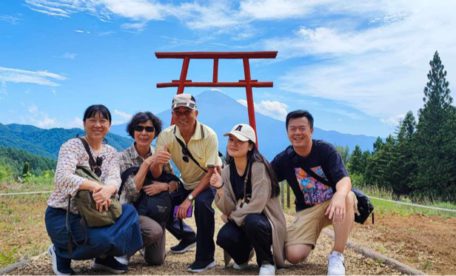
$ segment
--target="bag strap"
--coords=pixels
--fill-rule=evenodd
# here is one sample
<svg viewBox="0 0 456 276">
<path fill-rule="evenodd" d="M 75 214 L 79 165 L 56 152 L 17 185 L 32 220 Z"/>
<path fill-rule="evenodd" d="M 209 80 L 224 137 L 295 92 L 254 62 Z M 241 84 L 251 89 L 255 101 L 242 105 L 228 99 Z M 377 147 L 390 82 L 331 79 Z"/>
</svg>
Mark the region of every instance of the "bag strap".
<svg viewBox="0 0 456 276">
<path fill-rule="evenodd" d="M 96 163 L 94 159 L 89 146 L 87 141 L 84 138 L 78 137 L 82 143 L 89 157 L 89 165 L 92 171 L 93 171 L 93 167 L 94 167 Z"/>
<path fill-rule="evenodd" d="M 187 151 L 188 155 L 189 158 L 202 170 L 206 173 L 207 173 L 207 170 L 199 164 L 199 162 L 195 159 L 191 153 L 188 148 L 182 140 L 178 138 L 176 134 L 174 134 L 175 137 L 181 147 Z"/>
<path fill-rule="evenodd" d="M 250 178 L 250 174 L 252 163 L 248 161 L 246 174 L 244 180 L 244 197 L 242 202 L 240 206 L 240 208 L 242 208 L 244 203 L 248 203 L 250 202 L 250 198 L 252 195 L 252 188 Z"/>
<path fill-rule="evenodd" d="M 139 166 L 132 166 L 124 171 L 121 175 L 121 184 L 118 191 L 118 196 L 120 197 L 122 191 L 126 181 L 130 175 L 132 175 L 136 174 L 139 170 Z"/>
</svg>

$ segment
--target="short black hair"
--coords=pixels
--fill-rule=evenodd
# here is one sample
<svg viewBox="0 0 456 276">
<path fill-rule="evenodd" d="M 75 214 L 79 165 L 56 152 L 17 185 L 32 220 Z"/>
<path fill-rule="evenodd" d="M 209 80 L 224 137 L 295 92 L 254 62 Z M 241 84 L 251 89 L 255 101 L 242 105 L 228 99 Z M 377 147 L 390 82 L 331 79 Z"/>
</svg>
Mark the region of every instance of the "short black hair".
<svg viewBox="0 0 456 276">
<path fill-rule="evenodd" d="M 110 125 L 111 125 L 112 121 L 111 113 L 107 107 L 101 104 L 95 104 L 97 105 L 92 105 L 87 108 L 84 113 L 83 118 L 83 122 L 84 122 L 89 118 L 94 117 L 98 112 L 103 118 L 108 120 Z"/>
<path fill-rule="evenodd" d="M 311 129 L 313 129 L 314 120 L 312 115 L 308 111 L 304 110 L 296 110 L 287 114 L 286 121 L 286 129 L 288 130 L 289 121 L 292 119 L 300 118 L 302 117 L 306 117 L 309 122 Z"/>
<path fill-rule="evenodd" d="M 135 127 L 139 125 L 140 123 L 144 123 L 150 120 L 152 123 L 155 129 L 155 137 L 157 137 L 161 131 L 162 127 L 162 123 L 160 119 L 152 113 L 147 111 L 145 112 L 139 112 L 134 115 L 131 120 L 128 124 L 126 129 L 129 134 L 133 139 L 134 137 L 134 131 Z"/>
</svg>

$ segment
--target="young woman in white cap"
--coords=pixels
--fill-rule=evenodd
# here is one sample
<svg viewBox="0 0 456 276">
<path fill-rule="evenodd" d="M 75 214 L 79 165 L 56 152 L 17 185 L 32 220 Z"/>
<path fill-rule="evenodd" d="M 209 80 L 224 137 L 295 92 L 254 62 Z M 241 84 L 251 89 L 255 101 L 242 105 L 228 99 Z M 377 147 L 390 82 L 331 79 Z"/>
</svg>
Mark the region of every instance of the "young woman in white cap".
<svg viewBox="0 0 456 276">
<path fill-rule="evenodd" d="M 224 135 L 228 136 L 227 151 L 227 163 L 220 175 L 217 171 L 213 174 L 210 180 L 211 185 L 217 190 L 215 201 L 217 206 L 227 218 L 227 222 L 220 230 L 217 237 L 217 244 L 225 250 L 235 261 L 234 269 L 247 269 L 252 249 L 255 250 L 260 275 L 274 275 L 276 268 L 284 265 L 284 244 L 286 233 L 286 222 L 279 201 L 279 185 L 269 164 L 256 147 L 256 135 L 252 127 L 246 124 L 236 124 L 231 131 Z"/>
</svg>

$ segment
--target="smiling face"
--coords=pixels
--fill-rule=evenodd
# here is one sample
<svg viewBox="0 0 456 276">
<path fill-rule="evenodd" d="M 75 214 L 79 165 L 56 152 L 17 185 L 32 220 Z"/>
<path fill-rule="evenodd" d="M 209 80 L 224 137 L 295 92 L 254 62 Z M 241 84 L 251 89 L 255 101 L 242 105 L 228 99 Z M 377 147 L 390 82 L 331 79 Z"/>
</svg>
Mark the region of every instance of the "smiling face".
<svg viewBox="0 0 456 276">
<path fill-rule="evenodd" d="M 174 122 L 179 129 L 181 133 L 188 133 L 193 132 L 194 129 L 196 124 L 198 112 L 199 111 L 184 107 L 181 106 L 174 109 L 173 108 L 172 117 Z"/>
<path fill-rule="evenodd" d="M 253 144 L 249 143 L 249 141 L 245 141 L 245 142 L 240 140 L 234 136 L 229 134 L 228 138 L 227 149 L 228 154 L 232 157 L 235 158 L 247 156 L 247 153 L 253 148 Z"/>
<path fill-rule="evenodd" d="M 298 118 L 290 119 L 287 130 L 288 137 L 291 143 L 295 150 L 303 151 L 307 151 L 311 149 L 312 143 L 312 139 L 313 129 L 310 125 L 309 120 L 305 117 L 300 117 Z"/>
<path fill-rule="evenodd" d="M 94 141 L 97 140 L 103 140 L 108 132 L 110 128 L 110 123 L 108 119 L 103 117 L 102 113 L 98 112 L 91 117 L 87 118 L 84 122 L 84 127 L 87 138 Z"/>
<path fill-rule="evenodd" d="M 134 139 L 137 146 L 144 147 L 149 147 L 151 143 L 155 136 L 155 129 L 151 120 L 147 120 L 146 122 L 140 123 L 134 128 Z"/>
</svg>

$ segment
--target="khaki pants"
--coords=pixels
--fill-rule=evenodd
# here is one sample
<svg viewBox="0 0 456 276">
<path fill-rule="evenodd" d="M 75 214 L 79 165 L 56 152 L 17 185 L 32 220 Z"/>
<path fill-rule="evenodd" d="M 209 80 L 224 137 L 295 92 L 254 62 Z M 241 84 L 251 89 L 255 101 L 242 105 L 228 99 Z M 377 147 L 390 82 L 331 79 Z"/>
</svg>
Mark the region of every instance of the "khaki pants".
<svg viewBox="0 0 456 276">
<path fill-rule="evenodd" d="M 327 226 L 332 224 L 332 220 L 325 216 L 325 212 L 329 205 L 332 200 L 327 200 L 327 201 L 309 208 L 300 211 L 296 213 L 295 219 L 293 223 L 288 227 L 287 232 L 287 239 L 285 245 L 286 246 L 301 244 L 306 244 L 312 246 L 313 249 L 320 234 L 322 229 Z M 355 207 L 355 211 L 357 203 L 356 197 L 353 192 L 349 192 L 348 196 L 352 196 L 354 200 Z"/>
<path fill-rule="evenodd" d="M 160 265 L 164 263 L 166 253 L 165 248 L 166 238 L 165 231 L 164 227 L 149 217 L 140 215 L 139 219 L 143 241 L 145 247 L 145 251 L 144 258 L 148 265 Z"/>
</svg>

